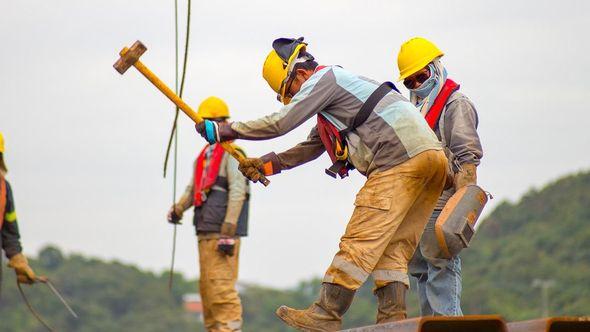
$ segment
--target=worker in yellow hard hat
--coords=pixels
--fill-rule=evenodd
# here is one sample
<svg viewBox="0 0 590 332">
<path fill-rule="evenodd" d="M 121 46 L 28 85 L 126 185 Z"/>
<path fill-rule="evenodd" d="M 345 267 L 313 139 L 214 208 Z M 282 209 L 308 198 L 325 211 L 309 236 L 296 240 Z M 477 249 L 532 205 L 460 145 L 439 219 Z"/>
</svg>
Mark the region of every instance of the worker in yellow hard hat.
<svg viewBox="0 0 590 332">
<path fill-rule="evenodd" d="M 29 265 L 27 259 L 22 252 L 22 248 L 20 240 L 20 236 L 12 189 L 9 183 L 6 179 L 7 167 L 4 159 L 5 147 L 3 134 L 0 132 L 0 234 L 0 246 L 9 260 L 8 266 L 14 269 L 16 273 L 18 282 L 30 284 L 36 282 L 36 275 Z M 0 263 L 2 258 L 0 254 Z"/>
<path fill-rule="evenodd" d="M 417 278 L 421 312 L 423 316 L 437 315 L 454 316 L 462 315 L 460 303 L 461 289 L 461 261 L 459 255 L 449 258 L 443 253 L 435 232 L 435 222 L 449 199 L 457 190 L 469 184 L 476 184 L 476 168 L 480 163 L 483 153 L 477 130 L 478 116 L 473 102 L 459 91 L 459 85 L 447 76 L 447 72 L 441 61 L 443 53 L 435 44 L 425 38 L 415 37 L 402 44 L 397 60 L 400 75 L 399 78 L 410 91 L 410 99 L 419 109 L 443 145 L 450 163 L 455 185 L 444 191 L 438 200 L 435 210 L 431 216 L 414 257 L 409 266 L 409 273 Z"/>
<path fill-rule="evenodd" d="M 220 144 L 211 144 L 204 147 L 196 158 L 193 169 L 193 177 L 181 198 L 170 209 L 168 217 L 169 223 L 179 223 L 187 209 L 194 207 L 193 222 L 197 233 L 200 268 L 199 286 L 204 310 L 204 322 L 206 330 L 211 332 L 232 331 L 240 331 L 242 323 L 242 311 L 241 302 L 236 287 L 238 272 L 240 244 L 240 238 L 247 235 L 249 203 L 249 187 L 247 179 L 238 171 L 238 162 L 223 150 Z M 227 104 L 218 97 L 209 97 L 200 104 L 198 114 L 202 118 L 224 124 L 230 116 Z M 244 151 L 236 147 L 239 153 Z"/>
<path fill-rule="evenodd" d="M 217 123 L 206 121 L 195 128 L 209 143 L 235 139 L 264 140 L 282 136 L 315 116 L 317 123 L 305 141 L 282 153 L 270 153 L 259 158 L 248 158 L 240 164 L 241 172 L 254 182 L 260 179 L 260 173 L 271 175 L 302 165 L 328 152 L 333 164 L 326 172 L 331 176 L 344 178 L 354 168 L 367 177 L 366 182 L 357 195 L 353 214 L 340 241 L 339 250 L 325 274 L 317 301 L 304 311 L 282 306 L 275 313 L 287 324 L 298 329 L 318 331 L 340 331 L 342 317 L 349 307 L 358 288 L 372 275 L 379 299 L 408 286 L 407 265 L 415 251 L 418 240 L 442 190 L 447 178 L 447 161 L 439 141 L 414 106 L 402 96 L 391 82 L 380 83 L 365 77 L 354 74 L 338 66 L 324 66 L 317 63 L 302 38 L 280 38 L 275 40 L 263 66 L 263 77 L 284 105 L 278 112 L 248 122 Z M 379 322 L 399 314 L 384 310 L 377 318 Z M 298 204 L 305 204 L 301 197 L 297 197 Z"/>
</svg>

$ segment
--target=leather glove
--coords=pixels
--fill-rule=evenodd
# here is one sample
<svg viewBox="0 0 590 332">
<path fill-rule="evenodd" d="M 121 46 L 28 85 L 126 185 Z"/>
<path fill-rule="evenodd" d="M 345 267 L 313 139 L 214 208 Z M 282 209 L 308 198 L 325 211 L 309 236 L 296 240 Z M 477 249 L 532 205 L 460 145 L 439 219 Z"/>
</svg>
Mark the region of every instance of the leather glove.
<svg viewBox="0 0 590 332">
<path fill-rule="evenodd" d="M 246 158 L 240 163 L 238 168 L 242 174 L 252 182 L 257 182 L 260 180 L 261 176 L 260 176 L 263 171 L 263 167 L 264 163 L 260 158 Z"/>
<path fill-rule="evenodd" d="M 167 218 L 168 222 L 172 224 L 182 224 L 181 220 L 183 216 L 183 210 L 176 204 L 174 204 L 170 209 L 168 213 Z"/>
<path fill-rule="evenodd" d="M 228 238 L 222 237 L 218 240 L 217 249 L 222 255 L 231 256 L 235 255 L 234 254 L 235 244 L 235 239 L 233 238 Z"/>
<path fill-rule="evenodd" d="M 226 122 L 217 122 L 209 120 L 204 120 L 204 121 L 195 125 L 196 130 L 208 143 L 212 145 L 218 142 L 223 142 L 227 141 L 234 140 L 238 138 L 238 134 L 231 128 L 231 124 Z"/>
<path fill-rule="evenodd" d="M 14 269 L 17 276 L 18 283 L 33 284 L 36 280 L 36 276 L 34 272 L 30 266 L 29 266 L 27 258 L 21 253 L 19 253 L 10 258 L 8 265 L 9 267 Z"/>
<path fill-rule="evenodd" d="M 448 167 L 447 170 L 447 174 L 445 184 L 443 190 L 448 190 L 454 187 L 454 173 L 450 167 Z"/>
<path fill-rule="evenodd" d="M 464 186 L 477 183 L 476 166 L 473 164 L 466 164 L 461 164 L 460 170 L 455 174 L 454 179 L 454 184 L 455 190 L 458 190 Z"/>
</svg>

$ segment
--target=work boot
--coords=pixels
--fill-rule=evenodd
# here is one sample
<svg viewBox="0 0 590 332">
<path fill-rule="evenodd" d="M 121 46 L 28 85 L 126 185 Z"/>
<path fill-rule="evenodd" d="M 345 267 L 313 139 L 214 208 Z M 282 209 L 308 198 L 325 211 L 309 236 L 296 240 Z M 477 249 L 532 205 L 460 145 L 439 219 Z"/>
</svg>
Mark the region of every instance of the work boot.
<svg viewBox="0 0 590 332">
<path fill-rule="evenodd" d="M 406 296 L 407 286 L 400 282 L 392 282 L 378 289 L 374 292 L 378 299 L 378 310 L 376 323 L 379 324 L 387 323 L 402 320 L 407 318 L 406 307 Z"/>
<path fill-rule="evenodd" d="M 277 316 L 288 325 L 302 331 L 319 331 L 324 332 L 333 331 L 337 331 L 341 329 L 341 323 L 342 315 L 347 311 L 351 304 L 354 297 L 355 291 L 348 289 L 336 284 L 327 283 L 323 283 L 320 290 L 319 299 L 308 308 L 304 310 L 298 310 L 283 306 L 279 307 L 276 311 Z"/>
</svg>

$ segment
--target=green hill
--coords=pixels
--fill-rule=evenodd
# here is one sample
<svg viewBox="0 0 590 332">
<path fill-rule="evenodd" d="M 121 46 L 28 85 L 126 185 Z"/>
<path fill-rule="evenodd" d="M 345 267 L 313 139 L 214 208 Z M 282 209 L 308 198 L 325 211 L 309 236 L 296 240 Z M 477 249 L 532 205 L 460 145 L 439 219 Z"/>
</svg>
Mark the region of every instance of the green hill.
<svg viewBox="0 0 590 332">
<path fill-rule="evenodd" d="M 586 172 L 562 178 L 537 191 L 531 191 L 516 203 L 502 202 L 483 222 L 470 248 L 463 253 L 464 279 L 463 309 L 466 314 L 498 313 L 513 321 L 538 317 L 541 313 L 541 290 L 533 286 L 533 279 L 554 279 L 555 285 L 550 290 L 550 315 L 590 315 L 590 207 L 590 173 Z M 49 275 L 80 316 L 79 321 L 71 318 L 55 297 L 44 286 L 24 287 L 32 303 L 55 328 L 66 331 L 203 331 L 202 324 L 183 312 L 182 294 L 197 292 L 196 280 L 185 280 L 181 275 L 176 275 L 174 290 L 168 293 L 166 273 L 158 274 L 142 271 L 135 267 L 113 262 L 106 262 L 77 255 L 64 256 L 56 247 L 46 247 L 31 263 L 38 273 Z M 274 310 L 282 304 L 303 308 L 315 299 L 320 283 L 319 279 L 302 282 L 292 289 L 280 290 L 254 285 L 245 285 L 241 292 L 244 309 L 245 331 L 289 331 L 274 315 Z M 44 331 L 27 310 L 17 291 L 12 271 L 4 269 L 4 279 L 0 301 L 0 331 Z M 358 293 L 345 319 L 345 327 L 363 326 L 373 323 L 376 311 L 374 299 L 369 281 Z M 409 311 L 411 316 L 417 316 L 417 296 L 412 293 L 409 297 Z"/>
<path fill-rule="evenodd" d="M 182 312 L 182 293 L 194 292 L 195 286 L 178 275 L 175 279 L 175 287 L 170 295 L 167 288 L 167 274 L 158 275 L 141 271 L 135 267 L 113 262 L 108 263 L 75 255 L 64 257 L 60 251 L 53 247 L 47 247 L 40 252 L 38 259 L 30 260 L 37 273 L 43 275 L 48 275 L 79 316 L 78 320 L 74 319 L 46 287 L 40 284 L 31 287 L 24 284 L 23 288 L 33 306 L 38 310 L 51 326 L 62 331 L 194 331 L 194 323 Z M 0 302 L 0 331 L 45 331 L 27 310 L 16 288 L 13 270 L 4 269 L 4 277 Z"/>
<path fill-rule="evenodd" d="M 549 289 L 550 296 L 549 309 L 550 315 L 590 315 L 590 172 L 584 172 L 559 179 L 540 190 L 534 190 L 528 193 L 517 203 L 513 204 L 506 202 L 500 204 L 484 222 L 478 232 L 471 248 L 465 251 L 463 257 L 464 266 L 463 270 L 464 282 L 463 306 L 466 313 L 499 313 L 511 320 L 527 319 L 541 316 L 541 290 L 532 286 L 535 279 L 554 280 L 554 286 Z"/>
</svg>

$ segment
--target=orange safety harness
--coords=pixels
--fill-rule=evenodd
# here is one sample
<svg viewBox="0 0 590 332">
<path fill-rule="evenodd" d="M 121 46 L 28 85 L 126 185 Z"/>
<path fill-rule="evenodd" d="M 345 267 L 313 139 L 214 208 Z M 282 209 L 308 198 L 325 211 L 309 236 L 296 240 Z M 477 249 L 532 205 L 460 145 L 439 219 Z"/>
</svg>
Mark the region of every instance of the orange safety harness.
<svg viewBox="0 0 590 332">
<path fill-rule="evenodd" d="M 460 88 L 460 85 L 450 79 L 446 79 L 446 80 L 441 90 L 437 96 L 433 104 L 428 112 L 425 116 L 425 118 L 429 125 L 433 130 L 437 127 L 441 113 L 451 95 Z"/>
<path fill-rule="evenodd" d="M 194 177 L 194 206 L 201 206 L 203 203 L 203 197 L 202 192 L 210 189 L 216 183 L 219 172 L 222 159 L 225 152 L 221 144 L 215 144 L 211 157 L 206 160 L 206 154 L 209 149 L 209 145 L 205 146 L 198 156 L 196 163 Z M 204 164 L 208 163 L 208 165 Z"/>
</svg>

